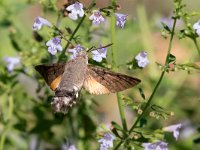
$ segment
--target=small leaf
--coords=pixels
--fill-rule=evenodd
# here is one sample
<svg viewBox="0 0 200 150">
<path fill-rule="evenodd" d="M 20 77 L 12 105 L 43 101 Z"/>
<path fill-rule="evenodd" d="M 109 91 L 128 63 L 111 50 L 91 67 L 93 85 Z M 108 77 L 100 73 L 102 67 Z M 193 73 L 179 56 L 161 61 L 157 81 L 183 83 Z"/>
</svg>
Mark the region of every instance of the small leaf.
<svg viewBox="0 0 200 150">
<path fill-rule="evenodd" d="M 163 22 L 161 22 L 162 25 L 164 29 L 168 31 L 169 32 L 171 32 L 170 28 Z"/>
<path fill-rule="evenodd" d="M 144 92 L 142 88 L 139 88 L 139 90 L 141 97 L 145 100 L 146 99 L 145 96 Z"/>
<path fill-rule="evenodd" d="M 171 63 L 176 61 L 176 57 L 174 55 L 170 54 L 168 59 L 168 63 Z"/>
<path fill-rule="evenodd" d="M 114 128 L 118 130 L 123 131 L 123 130 L 120 125 L 119 126 L 116 122 L 112 121 L 111 123 L 114 127 Z"/>
<path fill-rule="evenodd" d="M 144 127 L 143 126 L 147 125 L 147 119 L 143 118 L 141 118 L 140 123 L 140 127 Z"/>
</svg>

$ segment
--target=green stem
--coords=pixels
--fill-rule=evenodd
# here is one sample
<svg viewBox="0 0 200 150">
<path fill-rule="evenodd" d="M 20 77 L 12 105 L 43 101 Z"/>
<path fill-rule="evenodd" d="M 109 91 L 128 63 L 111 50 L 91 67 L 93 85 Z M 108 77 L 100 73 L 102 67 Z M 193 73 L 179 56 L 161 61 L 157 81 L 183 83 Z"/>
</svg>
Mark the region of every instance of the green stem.
<svg viewBox="0 0 200 150">
<path fill-rule="evenodd" d="M 143 117 L 151 103 L 156 92 L 163 78 L 166 71 L 167 70 L 163 70 L 159 79 L 150 97 L 145 106 L 141 115 L 139 116 L 138 117 L 132 126 L 129 131 L 129 136 L 130 134 L 134 129 L 142 117 Z M 172 46 L 172 42 L 173 40 L 175 28 L 176 22 L 176 17 L 174 20 L 172 31 L 170 38 L 169 47 L 168 45 L 168 50 L 165 62 L 165 66 L 169 65 L 168 64 L 168 62 Z M 115 149 L 117 149 L 123 142 L 121 141 L 116 147 Z M 126 138 L 128 138 L 127 136 Z"/>
<path fill-rule="evenodd" d="M 116 41 L 115 36 L 116 38 L 115 21 L 116 21 L 114 15 L 112 15 L 111 20 L 111 42 L 114 43 L 111 47 L 111 51 L 112 63 L 114 69 L 118 69 L 116 67 L 116 58 L 115 54 L 116 50 Z M 122 125 L 124 130 L 127 131 L 128 129 L 127 130 L 127 126 L 124 110 L 124 106 L 123 108 L 121 97 L 120 99 L 120 94 L 118 93 L 116 94 L 117 98 L 118 105 L 121 121 Z M 113 0 L 112 3 L 115 4 L 116 2 L 116 0 Z"/>
<path fill-rule="evenodd" d="M 61 61 L 63 55 L 64 56 L 66 52 L 66 51 L 70 44 L 75 35 L 79 29 L 84 20 L 86 16 L 85 14 L 81 19 L 79 23 L 73 32 L 69 39 L 69 40 L 66 45 L 61 54 L 59 58 L 59 61 Z"/>
<path fill-rule="evenodd" d="M 81 19 L 77 26 L 70 37 L 68 42 L 67 43 L 60 56 L 58 61 L 60 62 L 62 59 L 62 58 L 65 54 L 67 49 L 71 43 L 72 40 L 79 29 L 83 22 L 86 17 L 86 15 L 84 15 Z M 96 0 L 92 0 L 92 1 L 89 6 L 88 9 L 91 9 L 91 6 L 92 8 Z"/>
<path fill-rule="evenodd" d="M 117 150 L 123 142 L 124 141 L 120 141 L 114 148 L 114 150 Z"/>
<path fill-rule="evenodd" d="M 163 70 L 159 79 L 150 97 L 145 106 L 141 115 L 140 115 L 132 126 L 130 130 L 129 129 L 129 134 L 131 133 L 136 126 L 137 124 L 146 112 L 148 108 L 150 105 L 151 101 L 152 101 L 155 94 L 163 78 L 166 71 L 167 70 Z M 174 35 L 175 28 L 176 22 L 176 17 L 174 20 L 172 31 L 170 38 L 169 47 L 168 45 L 168 50 L 165 62 L 165 66 L 168 65 L 168 62 L 172 46 L 172 43 Z"/>
<path fill-rule="evenodd" d="M 199 56 L 200 56 L 200 49 L 197 42 L 196 38 L 194 38 L 194 43 L 198 52 Z"/>
<path fill-rule="evenodd" d="M 3 131 L 1 135 L 0 142 L 0 150 L 4 150 L 4 145 L 6 138 L 7 131 L 9 130 L 10 126 L 11 121 L 10 123 L 13 113 L 13 109 L 14 105 L 13 102 L 13 98 L 14 97 L 10 96 L 8 98 L 9 106 L 8 111 L 8 115 L 7 119 L 8 117 L 8 122 L 5 126 Z"/>
<path fill-rule="evenodd" d="M 126 121 L 124 110 L 124 108 L 122 104 L 122 99 L 121 101 L 120 94 L 119 93 L 115 94 L 117 95 L 118 106 L 120 114 L 120 116 L 123 128 L 125 131 L 128 131 Z"/>
</svg>

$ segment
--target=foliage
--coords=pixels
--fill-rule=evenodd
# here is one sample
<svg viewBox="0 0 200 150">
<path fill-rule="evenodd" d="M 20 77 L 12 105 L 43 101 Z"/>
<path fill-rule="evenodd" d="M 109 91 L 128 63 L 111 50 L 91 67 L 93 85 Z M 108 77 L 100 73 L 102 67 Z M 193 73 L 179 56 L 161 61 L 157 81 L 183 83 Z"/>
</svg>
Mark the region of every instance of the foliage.
<svg viewBox="0 0 200 150">
<path fill-rule="evenodd" d="M 78 4 L 83 4 L 83 11 L 81 5 L 78 13 L 75 9 L 76 0 L 70 0 L 64 3 L 62 1 L 48 0 L 32 1 L 34 0 L 12 1 L 0 1 L 0 32 L 1 36 L 0 44 L 2 63 L 0 69 L 0 150 L 7 149 L 73 149 L 108 149 L 150 149 L 150 146 L 174 149 L 200 149 L 199 142 L 199 101 L 199 75 L 200 65 L 199 61 L 200 55 L 198 28 L 193 27 L 198 12 L 190 12 L 182 0 L 173 0 L 173 14 L 168 18 L 159 22 L 158 27 L 152 26 L 156 22 L 153 18 L 147 19 L 147 10 L 142 2 L 136 5 L 137 17 L 136 21 L 131 18 L 131 11 L 127 10 L 127 15 L 119 12 L 125 10 L 128 2 L 113 0 L 104 6 L 92 0 L 89 5 L 84 1 Z M 54 94 L 46 84 L 44 80 L 34 68 L 36 65 L 66 62 L 76 57 L 80 51 L 87 51 L 90 64 L 119 72 L 135 75 L 143 81 L 139 85 L 124 92 L 103 96 L 93 96 L 83 89 L 77 105 L 73 106 L 66 114 L 54 112 L 51 105 Z M 108 117 L 109 114 L 103 113 L 106 108 L 119 119 Z M 19 58 L 21 63 L 14 62 L 12 58 Z M 161 27 L 162 32 L 158 38 L 156 34 Z M 176 51 L 177 45 L 182 49 Z M 118 108 L 113 108 L 117 102 Z M 37 18 L 38 13 L 41 18 Z"/>
</svg>

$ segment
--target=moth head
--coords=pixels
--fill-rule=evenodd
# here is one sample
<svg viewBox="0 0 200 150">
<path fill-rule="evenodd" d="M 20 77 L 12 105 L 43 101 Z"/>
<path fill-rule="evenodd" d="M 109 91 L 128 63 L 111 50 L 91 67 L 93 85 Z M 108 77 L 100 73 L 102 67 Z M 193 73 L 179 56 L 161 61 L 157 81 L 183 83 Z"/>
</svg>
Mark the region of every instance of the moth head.
<svg viewBox="0 0 200 150">
<path fill-rule="evenodd" d="M 53 96 L 53 99 L 51 103 L 53 109 L 55 113 L 62 113 L 66 114 L 71 107 L 75 104 L 76 104 L 76 99 L 73 99 L 75 98 L 69 96 L 59 97 L 55 96 L 54 98 Z"/>
<path fill-rule="evenodd" d="M 71 107 L 75 104 L 76 104 L 76 102 L 78 98 L 78 88 L 74 86 L 72 89 L 64 90 L 57 90 L 54 97 L 53 98 L 51 104 L 54 111 L 54 112 L 58 113 L 62 113 L 66 114 Z"/>
</svg>

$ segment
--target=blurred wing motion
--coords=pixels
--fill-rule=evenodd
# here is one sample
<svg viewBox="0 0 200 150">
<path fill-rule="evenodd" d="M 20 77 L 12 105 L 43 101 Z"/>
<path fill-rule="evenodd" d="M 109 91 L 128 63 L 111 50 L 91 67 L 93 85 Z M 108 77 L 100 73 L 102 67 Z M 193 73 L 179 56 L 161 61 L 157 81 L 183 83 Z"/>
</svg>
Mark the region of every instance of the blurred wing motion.
<svg viewBox="0 0 200 150">
<path fill-rule="evenodd" d="M 99 94 L 103 94 L 119 92 L 132 87 L 136 85 L 141 82 L 139 79 L 128 76 L 123 74 L 117 73 L 101 68 L 90 65 L 88 65 L 88 68 L 86 74 L 86 78 L 84 83 L 84 87 L 89 93 L 98 95 Z"/>
<path fill-rule="evenodd" d="M 41 65 L 35 66 L 35 69 L 42 75 L 46 82 L 50 87 L 53 90 L 55 90 L 58 86 L 61 81 L 62 74 L 64 73 L 64 69 L 66 64 L 64 62 L 63 64 L 59 64 L 45 65 Z"/>
</svg>

